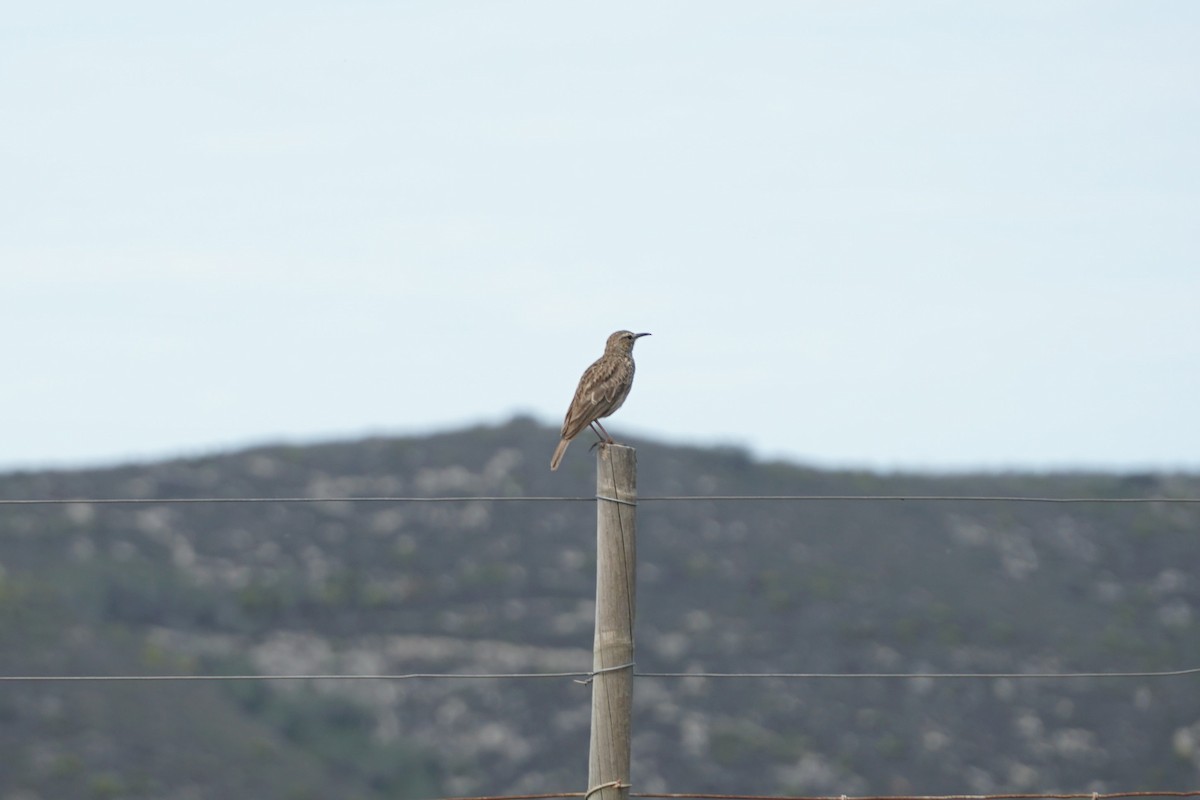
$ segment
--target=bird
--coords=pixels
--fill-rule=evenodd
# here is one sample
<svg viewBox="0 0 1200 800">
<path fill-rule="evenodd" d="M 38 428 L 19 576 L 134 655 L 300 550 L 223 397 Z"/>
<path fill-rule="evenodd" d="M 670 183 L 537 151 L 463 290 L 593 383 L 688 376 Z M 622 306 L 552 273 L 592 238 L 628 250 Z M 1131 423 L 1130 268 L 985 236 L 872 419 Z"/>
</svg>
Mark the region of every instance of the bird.
<svg viewBox="0 0 1200 800">
<path fill-rule="evenodd" d="M 649 334 L 618 330 L 610 335 L 606 342 L 604 354 L 584 371 L 563 422 L 560 440 L 552 456 L 551 469 L 556 471 L 571 440 L 588 426 L 602 438 L 596 444 L 615 444 L 614 440 L 598 421 L 612 414 L 624 403 L 631 389 L 635 368 L 632 352 L 636 340 Z"/>
</svg>

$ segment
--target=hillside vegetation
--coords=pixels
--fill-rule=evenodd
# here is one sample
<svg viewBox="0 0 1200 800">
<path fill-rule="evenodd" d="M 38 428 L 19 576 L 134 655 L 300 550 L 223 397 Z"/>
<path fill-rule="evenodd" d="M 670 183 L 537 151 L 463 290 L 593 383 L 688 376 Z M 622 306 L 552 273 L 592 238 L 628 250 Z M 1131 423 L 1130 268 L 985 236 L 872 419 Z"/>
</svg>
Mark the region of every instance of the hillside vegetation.
<svg viewBox="0 0 1200 800">
<path fill-rule="evenodd" d="M 464 503 L 389 502 L 0 506 L 0 674 L 11 675 L 281 674 L 586 671 L 591 664 L 595 510 L 592 502 Z M 1022 672 L 1167 670 L 1200 665 L 1200 506 L 1180 504 L 1032 504 L 997 502 L 647 501 L 639 506 L 638 670 L 648 672 Z M 0 798 L 75 800 L 103 798 L 397 798 L 581 790 L 586 779 L 589 689 L 567 678 L 526 681 L 0 682 Z M 634 781 L 637 791 L 842 794 L 1186 789 L 1200 784 L 1200 675 L 1167 678 L 767 680 L 641 678 L 635 683 Z M 504 425 L 422 437 L 386 438 L 306 447 L 264 447 L 223 455 L 97 470 L 0 475 L 2 498 L 589 496 L 594 492 L 593 458 L 574 447 L 557 474 L 547 470 L 556 432 L 523 418 Z M 1030 474 L 930 476 L 818 470 L 754 460 L 739 450 L 637 445 L 640 495 L 949 495 L 1111 497 L 1199 497 L 1200 477 L 1192 475 Z"/>
</svg>

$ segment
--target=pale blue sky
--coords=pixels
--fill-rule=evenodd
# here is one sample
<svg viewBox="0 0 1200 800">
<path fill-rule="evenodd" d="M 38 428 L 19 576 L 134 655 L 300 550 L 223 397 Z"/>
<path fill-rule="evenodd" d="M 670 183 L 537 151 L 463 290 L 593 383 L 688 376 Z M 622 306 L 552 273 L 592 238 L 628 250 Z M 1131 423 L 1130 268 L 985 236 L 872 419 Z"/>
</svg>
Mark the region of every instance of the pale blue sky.
<svg viewBox="0 0 1200 800">
<path fill-rule="evenodd" d="M 617 327 L 653 332 L 638 344 L 639 381 L 610 428 L 679 442 L 744 444 L 758 454 L 821 464 L 885 467 L 1200 467 L 1200 146 L 1200 5 L 1193 2 L 656 2 L 644 3 L 159 2 L 20 4 L 0 29 L 0 255 L 7 376 L 0 388 L 0 468 L 95 463 L 207 451 L 256 442 L 431 431 L 528 412 L 557 425 L 581 372 Z"/>
</svg>

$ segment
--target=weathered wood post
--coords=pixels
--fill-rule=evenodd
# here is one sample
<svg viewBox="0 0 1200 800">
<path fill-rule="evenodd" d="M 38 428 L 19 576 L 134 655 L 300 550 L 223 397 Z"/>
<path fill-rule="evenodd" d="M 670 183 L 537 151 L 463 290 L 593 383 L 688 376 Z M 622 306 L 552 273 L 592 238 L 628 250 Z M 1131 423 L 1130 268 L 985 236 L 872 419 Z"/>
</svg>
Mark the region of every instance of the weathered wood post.
<svg viewBox="0 0 1200 800">
<path fill-rule="evenodd" d="M 592 693 L 591 732 L 589 759 L 588 800 L 628 800 L 630 782 L 631 722 L 633 680 L 636 565 L 636 452 L 633 448 L 612 444 L 599 447 L 597 455 L 597 581 Z"/>
</svg>

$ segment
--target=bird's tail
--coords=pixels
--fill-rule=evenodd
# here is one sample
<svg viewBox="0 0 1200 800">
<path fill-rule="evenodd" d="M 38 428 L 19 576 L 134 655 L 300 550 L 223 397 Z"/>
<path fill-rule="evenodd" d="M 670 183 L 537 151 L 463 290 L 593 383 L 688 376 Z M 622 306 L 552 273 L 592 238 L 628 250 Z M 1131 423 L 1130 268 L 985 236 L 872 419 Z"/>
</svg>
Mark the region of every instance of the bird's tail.
<svg viewBox="0 0 1200 800">
<path fill-rule="evenodd" d="M 553 454 L 550 467 L 552 471 L 557 470 L 561 460 L 571 440 L 565 438 L 560 441 Z"/>
</svg>

